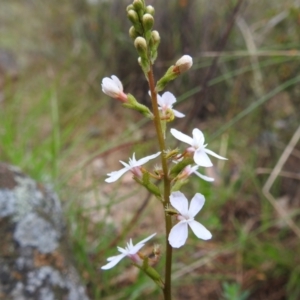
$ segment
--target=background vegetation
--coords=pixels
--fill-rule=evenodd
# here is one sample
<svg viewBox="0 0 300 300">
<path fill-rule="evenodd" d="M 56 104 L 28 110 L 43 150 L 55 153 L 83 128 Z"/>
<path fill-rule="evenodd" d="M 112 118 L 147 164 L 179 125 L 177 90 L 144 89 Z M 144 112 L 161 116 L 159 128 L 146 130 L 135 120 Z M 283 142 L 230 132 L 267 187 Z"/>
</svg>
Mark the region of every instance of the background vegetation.
<svg viewBox="0 0 300 300">
<path fill-rule="evenodd" d="M 191 237 L 186 249 L 175 251 L 174 278 L 174 295 L 179 299 L 284 299 L 295 300 L 300 298 L 299 223 L 300 186 L 299 182 L 300 150 L 299 137 L 300 103 L 299 72 L 300 6 L 297 1 L 241 0 L 231 1 L 209 0 L 171 0 L 167 1 L 147 1 L 156 8 L 156 27 L 162 38 L 156 69 L 157 79 L 181 54 L 190 54 L 194 59 L 194 68 L 168 87 L 180 100 L 179 110 L 187 112 L 187 118 L 177 123 L 177 128 L 187 133 L 197 126 L 205 132 L 211 149 L 229 158 L 228 163 L 219 162 L 211 172 L 217 179 L 214 186 L 195 179 L 186 191 L 190 196 L 200 190 L 206 197 L 205 209 L 201 214 L 201 221 L 214 234 L 210 242 L 202 242 Z M 0 16 L 0 160 L 19 166 L 37 180 L 54 185 L 64 203 L 74 256 L 92 299 L 159 299 L 160 293 L 155 286 L 124 261 L 117 268 L 104 272 L 99 270 L 108 256 L 113 255 L 117 245 L 122 246 L 129 237 L 139 237 L 158 231 L 155 243 L 160 243 L 163 228 L 156 207 L 156 202 L 134 186 L 126 176 L 121 184 L 108 185 L 104 183 L 105 173 L 119 168 L 118 159 L 126 160 L 133 150 L 142 156 L 145 149 L 153 148 L 154 133 L 151 125 L 133 112 L 121 109 L 118 103 L 102 94 L 100 84 L 102 77 L 114 74 L 121 78 L 127 90 L 148 105 L 147 85 L 136 61 L 136 53 L 128 34 L 129 23 L 124 11 L 130 1 L 65 0 L 39 1 L 2 0 Z M 156 268 L 164 268 L 161 261 Z"/>
</svg>

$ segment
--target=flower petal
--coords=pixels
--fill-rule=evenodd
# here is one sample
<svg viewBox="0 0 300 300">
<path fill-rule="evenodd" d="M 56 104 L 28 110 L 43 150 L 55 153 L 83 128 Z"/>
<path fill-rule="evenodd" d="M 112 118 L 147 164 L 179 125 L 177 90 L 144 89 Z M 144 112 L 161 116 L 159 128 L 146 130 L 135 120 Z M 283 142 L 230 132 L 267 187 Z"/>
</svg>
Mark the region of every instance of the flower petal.
<svg viewBox="0 0 300 300">
<path fill-rule="evenodd" d="M 123 86 L 121 82 L 117 76 L 113 75 L 111 77 L 114 82 L 120 90 L 121 91 L 123 91 Z"/>
<path fill-rule="evenodd" d="M 213 165 L 210 159 L 206 153 L 206 149 L 198 148 L 194 153 L 194 157 L 193 155 L 194 160 L 197 165 L 205 167 L 209 167 L 213 166 Z"/>
<path fill-rule="evenodd" d="M 227 160 L 227 158 L 225 158 L 208 149 L 205 148 L 204 151 L 208 154 L 220 159 L 225 160 Z"/>
<path fill-rule="evenodd" d="M 204 136 L 202 132 L 202 131 L 197 128 L 196 128 L 194 129 L 193 130 L 192 134 L 193 136 L 193 140 L 198 142 L 196 143 L 199 144 L 203 145 L 205 140 Z"/>
<path fill-rule="evenodd" d="M 178 223 L 171 229 L 168 239 L 168 240 L 170 244 L 173 248 L 178 248 L 184 245 L 187 239 L 188 235 L 188 225 L 186 221 L 182 221 Z"/>
<path fill-rule="evenodd" d="M 109 263 L 101 267 L 101 269 L 105 270 L 109 269 L 113 267 L 121 260 L 126 256 L 125 254 L 121 254 L 113 257 L 111 257 L 106 260 L 110 261 Z"/>
<path fill-rule="evenodd" d="M 176 117 L 181 118 L 185 117 L 185 114 L 182 113 L 174 109 L 173 108 L 173 112 L 175 116 Z"/>
<path fill-rule="evenodd" d="M 205 199 L 203 195 L 199 193 L 196 193 L 192 199 L 190 203 L 189 211 L 189 215 L 193 217 L 195 217 L 202 208 L 205 202 Z"/>
<path fill-rule="evenodd" d="M 145 157 L 135 162 L 134 166 L 140 166 L 155 158 L 159 156 L 161 152 L 158 152 L 158 153 Z"/>
<path fill-rule="evenodd" d="M 176 104 L 176 99 L 174 95 L 173 94 L 169 92 L 165 92 L 162 96 L 162 100 L 163 104 L 169 106 L 167 107 L 172 108 L 172 106 L 175 102 Z"/>
<path fill-rule="evenodd" d="M 188 201 L 184 194 L 179 191 L 175 191 L 177 192 L 172 192 L 170 196 L 170 201 L 173 207 L 182 215 L 187 215 L 188 213 Z"/>
<path fill-rule="evenodd" d="M 130 249 L 129 253 L 132 255 L 132 254 L 136 254 L 145 244 L 146 242 L 152 238 L 152 237 L 156 235 L 156 233 L 155 233 L 151 235 L 138 243 Z"/>
<path fill-rule="evenodd" d="M 117 97 L 120 92 L 120 90 L 117 84 L 111 79 L 107 77 L 105 77 L 102 81 L 102 91 L 106 94 L 112 97 Z"/>
<path fill-rule="evenodd" d="M 214 178 L 206 176 L 196 171 L 193 171 L 193 173 L 197 175 L 199 177 L 206 181 L 211 182 L 215 181 L 214 180 Z"/>
<path fill-rule="evenodd" d="M 153 234 L 139 242 L 138 244 L 137 242 L 137 245 L 142 244 L 144 244 L 149 240 L 157 234 L 155 233 Z"/>
<path fill-rule="evenodd" d="M 199 238 L 205 240 L 211 239 L 212 235 L 203 225 L 198 222 L 194 220 L 188 223 L 195 235 Z"/>
<path fill-rule="evenodd" d="M 118 171 L 114 171 L 110 173 L 109 173 L 106 175 L 110 177 L 106 179 L 105 178 L 105 182 L 110 183 L 114 182 L 119 179 L 122 175 L 126 173 L 129 170 L 126 168 L 124 168 Z"/>
<path fill-rule="evenodd" d="M 187 135 L 173 128 L 170 131 L 173 136 L 177 139 L 192 146 L 193 144 L 193 139 Z"/>
</svg>

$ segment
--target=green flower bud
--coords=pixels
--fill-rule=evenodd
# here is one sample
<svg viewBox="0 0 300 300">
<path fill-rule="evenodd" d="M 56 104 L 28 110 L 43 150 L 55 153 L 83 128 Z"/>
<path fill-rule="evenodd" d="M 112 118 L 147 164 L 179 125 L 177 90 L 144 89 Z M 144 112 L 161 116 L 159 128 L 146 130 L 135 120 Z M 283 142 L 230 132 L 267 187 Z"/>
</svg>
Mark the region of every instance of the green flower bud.
<svg viewBox="0 0 300 300">
<path fill-rule="evenodd" d="M 131 4 L 127 6 L 126 11 L 129 12 L 129 10 L 134 10 L 134 6 Z"/>
<path fill-rule="evenodd" d="M 129 35 L 134 41 L 139 35 L 135 28 L 134 27 L 133 25 L 132 27 L 130 27 L 129 31 Z"/>
<path fill-rule="evenodd" d="M 150 43 L 151 51 L 154 46 L 155 50 L 157 50 L 158 46 L 160 43 L 160 36 L 158 32 L 158 31 L 155 30 L 151 32 L 151 38 Z"/>
<path fill-rule="evenodd" d="M 134 26 L 137 22 L 139 24 L 140 22 L 139 21 L 138 14 L 135 12 L 137 11 L 135 11 L 131 9 L 131 11 L 130 9 L 127 13 L 128 20 L 129 19 Z"/>
<path fill-rule="evenodd" d="M 142 0 L 134 0 L 132 4 L 135 10 L 138 11 L 144 10 L 144 4 Z"/>
<path fill-rule="evenodd" d="M 153 17 L 155 13 L 155 10 L 153 6 L 149 5 L 146 7 L 146 13 L 148 13 L 152 15 Z"/>
<path fill-rule="evenodd" d="M 134 45 L 142 59 L 145 58 L 147 58 L 147 44 L 145 38 L 141 37 L 137 37 L 134 42 Z"/>
<path fill-rule="evenodd" d="M 158 31 L 152 31 L 151 33 L 151 37 L 149 43 L 150 50 L 151 56 L 151 60 L 153 64 L 157 56 L 157 50 L 160 43 L 160 37 Z"/>
<path fill-rule="evenodd" d="M 144 28 L 145 31 L 150 31 L 152 28 L 154 24 L 154 19 L 152 15 L 147 13 L 143 15 L 142 21 Z"/>
</svg>

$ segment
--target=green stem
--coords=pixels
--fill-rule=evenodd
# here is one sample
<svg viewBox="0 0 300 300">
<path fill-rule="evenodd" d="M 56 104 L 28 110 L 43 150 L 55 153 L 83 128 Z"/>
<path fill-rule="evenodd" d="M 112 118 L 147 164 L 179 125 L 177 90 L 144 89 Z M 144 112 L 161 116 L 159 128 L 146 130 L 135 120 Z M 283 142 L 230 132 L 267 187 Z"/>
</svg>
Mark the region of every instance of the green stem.
<svg viewBox="0 0 300 300">
<path fill-rule="evenodd" d="M 157 101 L 157 93 L 155 89 L 155 83 L 152 65 L 148 74 L 149 89 L 150 87 L 152 105 L 154 117 L 154 121 L 155 127 L 160 149 L 162 153 L 161 158 L 162 167 L 164 175 L 163 179 L 164 181 L 164 191 L 163 204 L 164 208 L 169 206 L 170 200 L 169 201 L 171 185 L 170 184 L 170 180 L 168 174 L 168 166 L 167 161 L 164 155 L 166 148 L 163 131 L 161 125 L 160 116 Z M 168 241 L 168 237 L 172 227 L 171 217 L 165 214 L 166 240 L 166 253 L 165 272 L 164 295 L 164 300 L 171 300 L 171 278 L 172 256 L 172 248 Z"/>
</svg>

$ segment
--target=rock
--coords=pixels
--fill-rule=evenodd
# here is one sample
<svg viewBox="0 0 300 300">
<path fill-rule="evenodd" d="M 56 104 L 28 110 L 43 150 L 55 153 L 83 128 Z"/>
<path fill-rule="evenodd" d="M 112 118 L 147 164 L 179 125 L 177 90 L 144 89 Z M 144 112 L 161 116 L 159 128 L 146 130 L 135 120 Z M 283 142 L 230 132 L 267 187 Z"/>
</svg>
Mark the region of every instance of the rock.
<svg viewBox="0 0 300 300">
<path fill-rule="evenodd" d="M 29 177 L 25 175 L 17 168 L 0 162 L 0 289 L 0 300 L 88 300 L 84 287 L 81 283 L 79 276 L 70 258 L 70 253 L 66 240 L 65 228 L 60 201 L 55 193 L 49 187 L 39 184 Z"/>
</svg>

